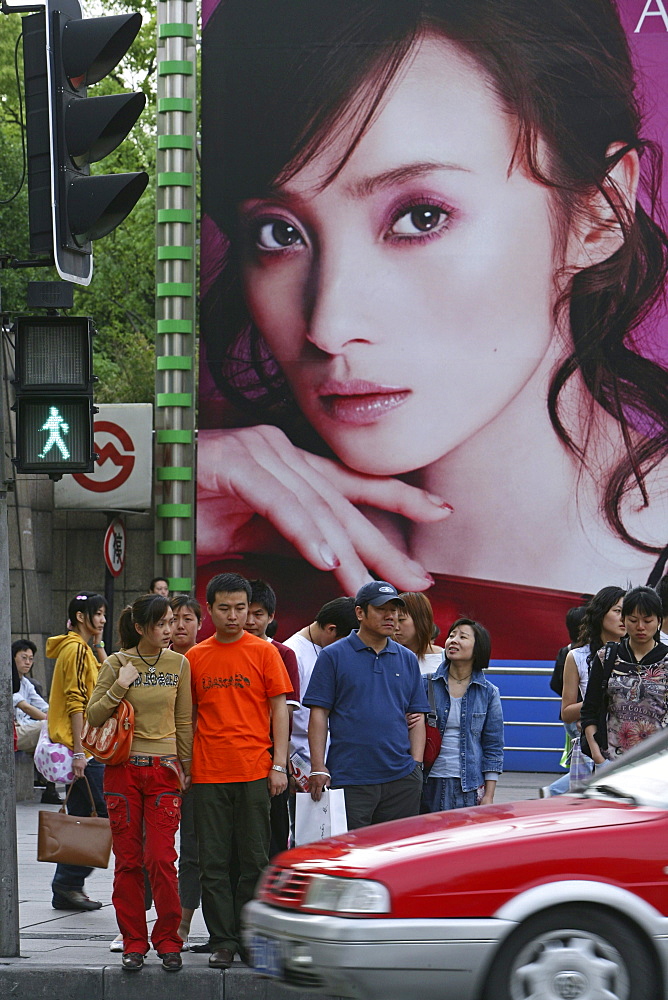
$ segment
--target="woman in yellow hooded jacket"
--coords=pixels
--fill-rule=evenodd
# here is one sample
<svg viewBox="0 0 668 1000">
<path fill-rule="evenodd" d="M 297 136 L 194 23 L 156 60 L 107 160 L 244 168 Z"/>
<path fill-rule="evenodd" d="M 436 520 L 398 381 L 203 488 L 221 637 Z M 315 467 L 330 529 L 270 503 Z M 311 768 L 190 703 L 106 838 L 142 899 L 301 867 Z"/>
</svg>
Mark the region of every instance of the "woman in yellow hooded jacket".
<svg viewBox="0 0 668 1000">
<path fill-rule="evenodd" d="M 103 793 L 104 766 L 85 753 L 81 743 L 81 732 L 88 702 L 97 681 L 99 665 L 90 642 L 99 646 L 106 619 L 106 606 L 103 596 L 84 590 L 71 600 L 68 607 L 69 620 L 66 633 L 48 638 L 46 645 L 46 656 L 56 660 L 49 698 L 48 728 L 51 741 L 62 744 L 73 751 L 74 786 L 68 798 L 67 807 L 69 814 L 88 817 L 91 813 L 90 797 L 84 782 L 78 780 L 85 775 L 89 782 L 98 815 L 106 817 L 107 811 Z M 52 907 L 61 910 L 92 910 L 101 908 L 102 902 L 91 900 L 84 892 L 84 883 L 92 868 L 58 863 L 52 884 Z"/>
</svg>

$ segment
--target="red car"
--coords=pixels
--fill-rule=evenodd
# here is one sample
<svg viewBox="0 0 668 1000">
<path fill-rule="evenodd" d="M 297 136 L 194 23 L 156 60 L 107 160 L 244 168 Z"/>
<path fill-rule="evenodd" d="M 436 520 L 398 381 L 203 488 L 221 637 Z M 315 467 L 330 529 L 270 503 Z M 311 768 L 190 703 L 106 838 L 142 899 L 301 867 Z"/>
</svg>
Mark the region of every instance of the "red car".
<svg viewBox="0 0 668 1000">
<path fill-rule="evenodd" d="M 662 730 L 601 772 L 576 795 L 437 813 L 370 827 L 281 854 L 263 876 L 254 899 L 244 910 L 245 941 L 256 971 L 296 987 L 365 1000 L 474 1000 L 663 1000 L 668 994 L 668 730 Z"/>
</svg>

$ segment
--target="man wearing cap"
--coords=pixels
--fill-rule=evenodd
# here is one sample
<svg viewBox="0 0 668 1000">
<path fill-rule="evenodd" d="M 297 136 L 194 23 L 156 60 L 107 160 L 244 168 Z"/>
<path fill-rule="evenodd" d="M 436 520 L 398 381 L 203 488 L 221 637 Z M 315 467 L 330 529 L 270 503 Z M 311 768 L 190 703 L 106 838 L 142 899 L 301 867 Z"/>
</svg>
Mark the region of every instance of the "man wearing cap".
<svg viewBox="0 0 668 1000">
<path fill-rule="evenodd" d="M 398 610 L 404 603 L 394 587 L 385 581 L 374 581 L 363 586 L 355 597 L 355 610 L 360 629 L 322 649 L 316 663 L 302 703 L 311 709 L 308 732 L 312 769 L 308 787 L 314 800 L 320 800 L 324 786 L 344 787 L 348 827 L 352 829 L 418 814 L 422 787 L 422 764 L 425 741 L 424 716 L 409 731 L 406 720 L 406 713 L 428 713 L 429 705 L 423 690 L 416 655 L 390 638 L 397 626 Z M 328 728 L 331 742 L 325 766 L 325 750 Z"/>
</svg>

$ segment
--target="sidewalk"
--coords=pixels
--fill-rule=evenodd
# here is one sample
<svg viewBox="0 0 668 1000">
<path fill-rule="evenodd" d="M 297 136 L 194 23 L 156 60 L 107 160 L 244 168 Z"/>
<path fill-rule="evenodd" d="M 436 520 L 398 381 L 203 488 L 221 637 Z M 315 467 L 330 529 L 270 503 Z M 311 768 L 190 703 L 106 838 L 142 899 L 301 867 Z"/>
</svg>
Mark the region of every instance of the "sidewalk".
<svg viewBox="0 0 668 1000">
<path fill-rule="evenodd" d="M 86 882 L 86 891 L 92 898 L 104 901 L 102 909 L 86 913 L 57 911 L 52 908 L 50 886 L 54 866 L 36 862 L 38 810 L 56 811 L 58 806 L 44 806 L 39 803 L 40 790 L 35 789 L 35 802 L 18 803 L 16 808 L 18 845 L 21 958 L 0 958 L 0 995 L 25 1000 L 162 1000 L 176 991 L 194 1000 L 295 1000 L 295 992 L 256 976 L 237 959 L 230 970 L 219 972 L 208 969 L 208 955 L 183 953 L 184 967 L 181 972 L 169 975 L 164 972 L 155 953 L 150 952 L 144 968 L 139 974 L 128 974 L 120 968 L 120 954 L 109 953 L 109 944 L 118 932 L 111 900 L 113 869 L 95 871 Z M 539 787 L 550 783 L 556 774 L 510 772 L 501 776 L 496 796 L 497 803 L 537 797 Z M 201 943 L 207 940 L 206 929 L 199 909 L 193 920 L 191 942 Z M 156 916 L 153 908 L 147 915 L 150 927 Z M 322 995 L 301 993 L 302 1000 Z"/>
</svg>

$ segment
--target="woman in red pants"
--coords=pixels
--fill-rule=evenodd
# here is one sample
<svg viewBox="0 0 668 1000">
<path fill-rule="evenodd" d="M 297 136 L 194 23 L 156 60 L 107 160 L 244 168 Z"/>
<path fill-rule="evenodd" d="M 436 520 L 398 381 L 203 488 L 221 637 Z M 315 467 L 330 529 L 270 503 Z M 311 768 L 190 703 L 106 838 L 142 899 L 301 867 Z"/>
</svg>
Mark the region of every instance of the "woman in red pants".
<svg viewBox="0 0 668 1000">
<path fill-rule="evenodd" d="M 175 865 L 176 855 L 174 840 L 180 817 L 181 791 L 188 785 L 192 744 L 192 711 L 189 664 L 185 657 L 167 648 L 171 637 L 173 614 L 167 598 L 150 593 L 124 609 L 118 622 L 122 651 L 111 656 L 101 668 L 99 679 L 88 706 L 88 719 L 92 726 L 101 726 L 125 697 L 134 707 L 135 725 L 130 758 L 126 763 L 105 768 L 104 790 L 111 823 L 115 866 L 113 901 L 119 928 L 123 936 L 123 968 L 129 971 L 141 970 L 149 945 L 145 915 L 143 866 L 148 872 L 158 917 L 150 937 L 166 971 L 177 971 L 182 967 L 181 942 L 178 932 L 181 914 Z"/>
</svg>

